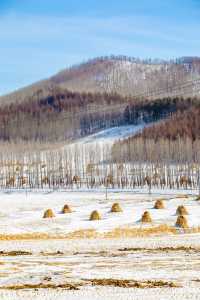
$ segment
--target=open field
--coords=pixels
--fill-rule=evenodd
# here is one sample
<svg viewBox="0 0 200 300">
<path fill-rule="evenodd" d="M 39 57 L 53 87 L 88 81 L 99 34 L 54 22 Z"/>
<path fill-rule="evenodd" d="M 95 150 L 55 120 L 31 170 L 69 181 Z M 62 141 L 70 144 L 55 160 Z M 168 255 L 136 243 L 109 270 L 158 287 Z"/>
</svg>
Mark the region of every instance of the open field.
<svg viewBox="0 0 200 300">
<path fill-rule="evenodd" d="M 200 203 L 197 199 L 197 193 L 193 194 L 189 191 L 170 191 L 166 192 L 156 191 L 151 195 L 142 191 L 113 191 L 108 192 L 108 200 L 106 201 L 104 191 L 54 192 L 5 192 L 0 194 L 1 201 L 0 210 L 1 217 L 0 224 L 0 299 L 28 299 L 32 300 L 49 299 L 68 299 L 72 300 L 79 299 L 110 299 L 198 299 L 200 288 L 200 266 L 199 262 L 200 240 L 199 228 L 200 224 Z M 188 210 L 187 218 L 190 229 L 184 230 L 174 226 L 177 218 L 176 208 L 183 204 Z M 150 212 L 153 222 L 146 225 L 141 223 L 141 216 L 144 211 Z M 90 213 L 94 210 L 98 210 L 102 219 L 97 221 L 89 221 Z M 43 212 L 49 207 L 54 211 L 55 218 L 43 219 Z M 165 209 L 154 209 L 155 199 L 164 199 Z M 123 212 L 111 213 L 111 207 L 114 202 L 118 202 Z M 62 215 L 61 210 L 65 204 L 69 205 L 73 212 Z"/>
<path fill-rule="evenodd" d="M 173 227 L 177 219 L 176 210 L 178 206 L 182 205 L 186 206 L 188 213 L 187 217 L 190 228 L 196 228 L 200 226 L 200 202 L 196 200 L 197 194 L 190 194 L 190 191 L 170 191 L 166 192 L 156 191 L 151 195 L 147 193 L 140 193 L 139 190 L 123 192 L 119 190 L 114 192 L 114 190 L 108 191 L 107 200 L 106 199 L 105 190 L 99 191 L 89 191 L 64 191 L 62 192 L 58 191 L 24 192 L 26 191 L 16 192 L 9 191 L 0 193 L 1 202 L 0 209 L 0 240 L 4 235 L 37 234 L 52 236 L 58 238 L 66 237 L 74 232 L 91 231 L 95 231 L 100 234 L 105 234 L 118 228 L 130 230 L 143 230 L 150 227 L 166 226 Z M 146 209 L 152 215 L 152 223 L 147 226 L 141 224 L 141 216 Z M 163 197 L 165 204 L 165 208 L 160 210 L 154 209 L 155 200 Z M 93 222 L 89 220 L 91 212 L 97 209 L 101 216 L 101 220 Z M 114 202 L 119 202 L 123 211 L 119 213 L 110 213 L 111 207 Z M 55 217 L 50 219 L 43 219 L 44 212 L 49 208 L 53 210 Z M 72 211 L 71 213 L 63 214 L 62 209 L 65 204 L 69 205 Z"/>
</svg>

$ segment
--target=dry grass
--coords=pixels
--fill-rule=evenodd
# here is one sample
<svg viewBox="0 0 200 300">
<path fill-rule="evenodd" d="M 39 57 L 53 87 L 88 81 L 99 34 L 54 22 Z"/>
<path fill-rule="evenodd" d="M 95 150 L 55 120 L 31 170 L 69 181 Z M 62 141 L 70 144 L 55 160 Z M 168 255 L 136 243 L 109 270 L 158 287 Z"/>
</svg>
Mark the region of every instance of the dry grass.
<svg viewBox="0 0 200 300">
<path fill-rule="evenodd" d="M 44 213 L 43 218 L 51 218 L 55 217 L 54 213 L 52 209 L 47 209 Z"/>
<path fill-rule="evenodd" d="M 185 199 L 189 198 L 189 195 L 185 194 L 178 194 L 178 196 L 177 194 L 175 198 L 180 199 Z"/>
<path fill-rule="evenodd" d="M 179 205 L 176 211 L 176 214 L 179 215 L 183 216 L 184 215 L 188 215 L 188 212 L 185 206 L 181 205 L 180 207 Z"/>
<path fill-rule="evenodd" d="M 157 209 L 164 209 L 165 207 L 165 205 L 163 199 L 158 199 L 155 203 L 154 208 Z"/>
<path fill-rule="evenodd" d="M 11 251 L 7 252 L 3 251 L 0 251 L 0 256 L 19 256 L 32 255 L 32 253 L 27 251 L 22 251 L 18 250 L 20 251 Z"/>
<path fill-rule="evenodd" d="M 128 280 L 122 279 L 124 280 L 116 279 L 93 279 L 88 281 L 94 286 L 111 286 L 123 288 L 166 288 L 168 287 L 173 288 L 181 287 L 177 283 L 164 281 L 162 280 L 157 281 L 151 280 L 144 281 Z"/>
<path fill-rule="evenodd" d="M 164 224 L 164 225 L 149 227 L 140 228 L 122 227 L 116 228 L 108 232 L 101 233 L 93 229 L 78 230 L 73 232 L 71 232 L 65 235 L 54 235 L 43 233 L 36 233 L 16 234 L 0 234 L 0 240 L 38 240 L 71 239 L 82 239 L 109 238 L 140 237 L 144 237 L 153 235 L 166 234 L 176 234 L 178 230 L 174 227 L 170 226 Z M 200 227 L 199 230 L 200 232 Z"/>
<path fill-rule="evenodd" d="M 44 278 L 45 283 L 33 284 L 20 284 L 4 286 L 0 286 L 0 290 L 30 290 L 35 289 L 33 290 L 42 289 L 56 289 L 75 290 L 79 290 L 81 286 L 86 286 L 90 285 L 95 286 L 108 286 L 124 288 L 142 288 L 140 289 L 147 288 L 176 288 L 181 287 L 180 285 L 174 282 L 170 282 L 161 280 L 156 281 L 156 280 L 139 281 L 122 279 L 123 280 L 117 279 L 83 279 L 83 282 L 75 283 L 68 283 L 58 284 L 50 283 L 51 279 L 50 277 L 46 277 L 48 278 Z"/>
<path fill-rule="evenodd" d="M 62 212 L 63 214 L 72 213 L 72 211 L 69 205 L 66 204 L 66 206 L 65 204 L 62 210 Z"/>
<path fill-rule="evenodd" d="M 182 215 L 178 216 L 178 217 L 175 225 L 180 228 L 184 228 L 185 229 L 189 227 L 188 224 L 186 217 Z"/>
<path fill-rule="evenodd" d="M 89 219 L 91 221 L 101 220 L 101 216 L 99 212 L 96 210 L 92 212 Z"/>
<path fill-rule="evenodd" d="M 56 284 L 50 283 L 40 283 L 38 284 L 23 284 L 4 286 L 0 286 L 0 290 L 19 290 L 36 289 L 58 289 L 75 290 L 79 290 L 79 286 L 80 287 L 83 285 L 79 283 L 74 284 L 76 283 L 71 284 L 73 283 Z"/>
<path fill-rule="evenodd" d="M 158 235 L 180 234 L 179 228 L 165 224 L 157 226 L 145 227 L 136 228 L 130 227 L 122 227 L 116 228 L 108 232 L 98 232 L 93 229 L 79 230 L 69 233 L 65 235 L 54 235 L 43 233 L 38 233 L 16 234 L 9 234 L 11 235 L 1 234 L 0 237 L 0 241 L 11 240 L 49 240 L 64 239 L 68 240 L 73 239 L 97 239 L 95 238 L 104 239 L 132 238 L 137 237 L 148 237 Z M 188 234 L 200 233 L 200 227 L 194 227 L 190 228 L 183 228 L 184 232 Z"/>
<path fill-rule="evenodd" d="M 123 252 L 141 252 L 141 251 L 146 252 L 152 252 L 150 253 L 157 252 L 176 252 L 180 251 L 187 252 L 195 252 L 199 253 L 200 250 L 197 246 L 197 248 L 189 246 L 190 247 L 183 246 L 180 246 L 176 247 L 166 247 L 148 248 L 139 247 L 133 248 L 124 248 L 118 249 L 118 251 Z"/>
<path fill-rule="evenodd" d="M 109 232 L 106 233 L 105 232 L 103 237 L 106 238 L 127 238 L 142 237 L 146 237 L 154 235 L 172 234 L 176 234 L 177 232 L 176 228 L 166 225 L 160 225 L 158 226 L 153 227 L 137 228 L 131 228 L 127 227 L 123 228 L 117 228 Z"/>
<path fill-rule="evenodd" d="M 145 211 L 142 216 L 141 221 L 143 223 L 152 223 L 152 219 L 150 213 L 147 211 Z"/>
<path fill-rule="evenodd" d="M 65 237 L 68 239 L 86 239 L 84 238 L 89 239 L 98 238 L 100 233 L 96 232 L 97 231 L 93 229 L 89 229 L 87 230 L 83 230 L 75 231 L 70 233 Z"/>
<path fill-rule="evenodd" d="M 115 203 L 112 205 L 111 212 L 114 213 L 123 212 L 123 211 L 120 205 L 118 204 L 120 203 Z"/>
</svg>

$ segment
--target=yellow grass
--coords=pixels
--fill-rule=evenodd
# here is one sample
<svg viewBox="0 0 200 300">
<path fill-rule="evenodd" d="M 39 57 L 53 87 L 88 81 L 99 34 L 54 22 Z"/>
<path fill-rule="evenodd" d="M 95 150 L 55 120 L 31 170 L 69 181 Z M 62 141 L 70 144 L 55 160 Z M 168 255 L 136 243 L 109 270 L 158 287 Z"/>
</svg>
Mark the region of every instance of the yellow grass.
<svg viewBox="0 0 200 300">
<path fill-rule="evenodd" d="M 99 232 L 93 229 L 79 230 L 69 233 L 65 235 L 54 235 L 43 233 L 36 233 L 14 234 L 0 234 L 0 241 L 7 240 L 38 240 L 61 239 L 83 239 L 88 238 L 86 239 L 105 238 L 121 238 L 144 237 L 153 235 L 166 234 L 174 234 L 179 233 L 175 227 L 170 226 L 163 224 L 165 225 L 154 226 L 146 228 L 120 227 L 112 230 L 108 232 Z"/>
<path fill-rule="evenodd" d="M 189 195 L 185 194 L 178 194 L 178 196 L 177 194 L 175 198 L 184 199 L 190 198 L 189 197 Z"/>
<path fill-rule="evenodd" d="M 53 213 L 52 209 L 47 209 L 44 213 L 43 218 L 51 218 L 55 217 L 54 212 Z"/>
<path fill-rule="evenodd" d="M 101 216 L 99 212 L 96 210 L 92 212 L 89 219 L 90 221 L 94 221 L 101 220 Z"/>
<path fill-rule="evenodd" d="M 188 212 L 186 207 L 182 205 L 180 207 L 179 205 L 176 211 L 176 214 L 179 215 L 183 216 L 184 215 L 188 215 Z"/>
<path fill-rule="evenodd" d="M 154 207 L 156 209 L 164 209 L 165 207 L 165 205 L 163 199 L 160 199 L 156 200 Z"/>
<path fill-rule="evenodd" d="M 13 290 L 42 289 L 56 289 L 75 290 L 79 290 L 80 287 L 89 284 L 93 286 L 111 286 L 123 288 L 176 288 L 181 287 L 180 285 L 174 282 L 170 282 L 161 280 L 151 280 L 141 281 L 122 279 L 114 279 L 110 278 L 112 279 L 84 279 L 83 282 L 79 283 L 73 283 L 69 282 L 60 284 L 49 283 L 45 283 L 31 284 L 30 283 L 24 284 L 18 284 L 5 286 L 1 286 L 0 289 L 7 290 Z"/>
<path fill-rule="evenodd" d="M 110 278 L 112 279 L 90 279 L 89 282 L 94 286 L 111 286 L 123 288 L 160 288 L 165 287 L 175 288 L 180 287 L 180 285 L 174 282 L 169 282 L 161 280 L 155 280 L 141 281 L 122 279 L 114 279 Z"/>
<path fill-rule="evenodd" d="M 114 213 L 122 212 L 123 211 L 120 205 L 118 204 L 120 203 L 114 203 L 111 208 L 111 212 Z"/>
<path fill-rule="evenodd" d="M 182 228 L 188 228 L 189 227 L 188 224 L 186 217 L 182 215 L 178 216 L 176 223 L 176 226 Z"/>
<path fill-rule="evenodd" d="M 80 286 L 82 286 L 83 285 L 79 283 L 79 284 L 66 283 L 62 284 L 44 283 L 40 283 L 38 284 L 20 284 L 5 286 L 0 286 L 0 289 L 3 290 L 20 290 L 35 289 L 59 289 L 74 290 L 78 290 Z"/>
<path fill-rule="evenodd" d="M 167 225 L 158 225 L 160 226 L 141 228 L 131 228 L 127 227 L 121 228 L 117 228 L 109 232 L 105 233 L 104 232 L 104 237 L 107 238 L 126 238 L 143 237 L 147 237 L 152 235 L 167 234 L 176 234 L 177 232 L 177 230 L 173 227 L 171 227 Z"/>
<path fill-rule="evenodd" d="M 151 223 L 152 221 L 152 219 L 150 213 L 147 211 L 145 211 L 142 216 L 141 221 L 143 223 Z"/>
<path fill-rule="evenodd" d="M 66 206 L 65 204 L 62 210 L 62 212 L 63 214 L 72 213 L 72 211 L 69 205 L 66 204 Z"/>
</svg>

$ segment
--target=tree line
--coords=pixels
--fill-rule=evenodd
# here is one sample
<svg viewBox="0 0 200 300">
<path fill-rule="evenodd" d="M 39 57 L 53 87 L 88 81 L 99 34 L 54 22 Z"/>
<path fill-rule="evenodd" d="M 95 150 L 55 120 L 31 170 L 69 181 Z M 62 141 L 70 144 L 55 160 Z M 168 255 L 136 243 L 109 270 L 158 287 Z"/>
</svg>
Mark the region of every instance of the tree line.
<svg viewBox="0 0 200 300">
<path fill-rule="evenodd" d="M 95 93 L 79 93 L 61 89 L 53 88 L 50 95 L 44 97 L 38 93 L 38 99 L 30 98 L 23 102 L 19 103 L 13 103 L 9 105 L 0 106 L 0 140 L 5 141 L 20 141 L 58 142 L 78 138 L 96 132 L 99 130 L 116 126 L 154 122 L 161 119 L 169 117 L 177 111 L 181 112 L 196 104 L 199 100 L 195 98 L 170 98 L 158 99 L 153 101 L 136 99 L 131 97 L 124 97 L 117 94 Z"/>
</svg>

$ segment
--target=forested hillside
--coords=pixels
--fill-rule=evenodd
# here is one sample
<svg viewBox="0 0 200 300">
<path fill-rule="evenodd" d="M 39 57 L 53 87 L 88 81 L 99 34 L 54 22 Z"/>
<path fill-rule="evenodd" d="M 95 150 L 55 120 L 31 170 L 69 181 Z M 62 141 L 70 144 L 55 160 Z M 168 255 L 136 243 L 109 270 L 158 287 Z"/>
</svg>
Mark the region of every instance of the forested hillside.
<svg viewBox="0 0 200 300">
<path fill-rule="evenodd" d="M 113 159 L 116 161 L 124 161 L 126 162 L 136 160 L 147 161 L 190 162 L 200 162 L 200 156 L 200 103 L 197 99 L 189 108 L 184 110 L 180 108 L 170 117 L 143 129 L 143 131 L 127 139 L 117 142 L 113 147 Z"/>
<path fill-rule="evenodd" d="M 95 93 L 116 93 L 125 96 L 131 96 L 141 100 L 144 99 L 152 99 L 168 97 L 174 97 L 178 96 L 185 97 L 198 96 L 200 93 L 200 58 L 196 57 L 186 57 L 170 61 L 156 60 L 147 59 L 141 60 L 137 58 L 122 56 L 111 56 L 107 57 L 102 57 L 93 59 L 85 63 L 68 68 L 49 78 L 13 93 L 6 96 L 0 97 L 0 104 L 11 103 L 20 103 L 31 98 L 37 100 L 48 96 L 52 96 L 52 89 L 58 88 L 65 89 L 76 92 Z"/>
<path fill-rule="evenodd" d="M 146 123 L 155 122 L 164 118 L 167 118 L 177 111 L 181 112 L 197 104 L 198 100 L 195 98 L 167 98 L 150 101 L 147 99 L 140 102 L 133 97 L 123 97 L 117 94 L 77 93 L 57 88 L 52 90 L 52 95 L 37 100 L 33 99 L 19 103 L 5 105 L 0 108 L 0 139 L 4 141 L 17 141 L 21 140 L 28 141 L 53 142 L 64 141 L 77 138 L 83 136 L 96 132 L 101 129 L 109 128 L 115 126 L 127 125 L 132 124 L 136 125 Z"/>
</svg>

